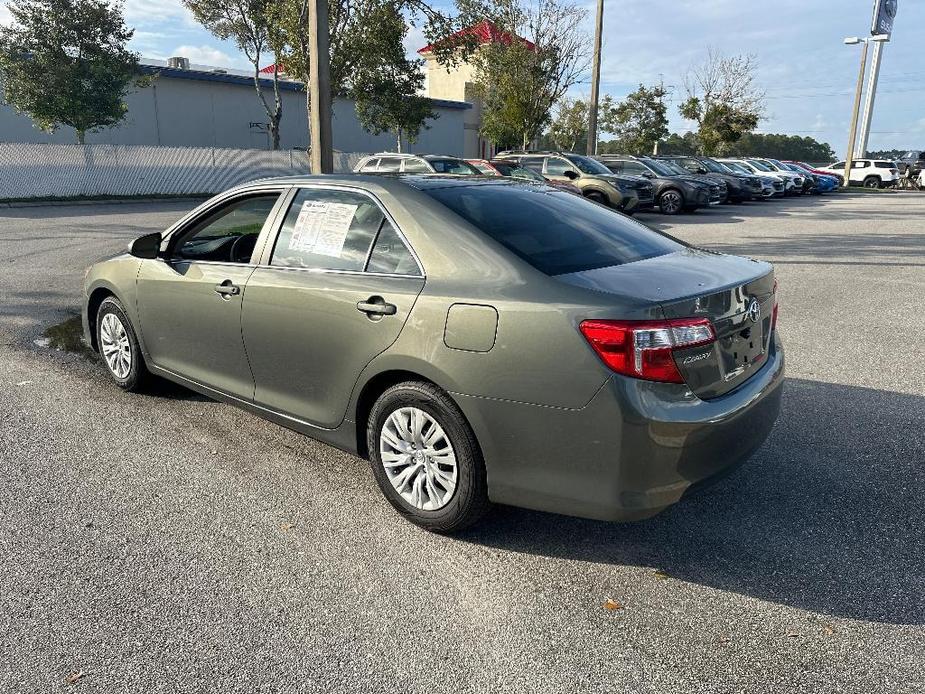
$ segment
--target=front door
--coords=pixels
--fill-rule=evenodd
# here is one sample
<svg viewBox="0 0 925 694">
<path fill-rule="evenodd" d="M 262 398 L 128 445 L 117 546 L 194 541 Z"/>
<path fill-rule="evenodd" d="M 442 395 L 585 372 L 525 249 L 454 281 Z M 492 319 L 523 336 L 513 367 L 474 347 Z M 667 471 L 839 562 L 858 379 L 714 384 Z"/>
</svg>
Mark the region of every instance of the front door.
<svg viewBox="0 0 925 694">
<path fill-rule="evenodd" d="M 249 400 L 253 397 L 254 386 L 241 335 L 241 308 L 247 281 L 256 267 L 252 261 L 258 239 L 280 195 L 278 190 L 247 195 L 219 204 L 172 235 L 163 259 L 143 262 L 138 277 L 138 307 L 144 343 L 153 365 L 226 393 Z"/>
<path fill-rule="evenodd" d="M 294 197 L 275 243 L 267 248 L 263 262 L 250 277 L 244 299 L 242 325 L 244 340 L 256 384 L 255 402 L 283 414 L 325 428 L 334 428 L 343 421 L 348 402 L 359 375 L 372 359 L 390 346 L 397 338 L 424 283 L 423 271 L 404 240 L 375 199 L 360 191 L 325 188 L 301 188 Z"/>
</svg>

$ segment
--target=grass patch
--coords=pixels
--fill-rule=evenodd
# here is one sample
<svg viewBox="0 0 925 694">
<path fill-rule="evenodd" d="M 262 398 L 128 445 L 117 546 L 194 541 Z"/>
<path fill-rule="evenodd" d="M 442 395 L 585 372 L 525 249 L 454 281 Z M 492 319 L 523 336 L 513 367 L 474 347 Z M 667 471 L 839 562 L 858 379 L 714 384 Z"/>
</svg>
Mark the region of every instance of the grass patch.
<svg viewBox="0 0 925 694">
<path fill-rule="evenodd" d="M 56 349 L 88 356 L 93 353 L 89 346 L 83 342 L 83 329 L 81 316 L 77 315 L 70 318 L 61 323 L 48 327 L 43 333 L 45 337 L 49 339 L 49 346 Z"/>
<path fill-rule="evenodd" d="M 23 203 L 78 202 L 136 201 L 149 200 L 165 200 L 213 197 L 214 193 L 191 193 L 189 194 L 137 194 L 133 195 L 61 196 L 22 197 L 14 198 L 0 198 L 0 204 Z"/>
</svg>

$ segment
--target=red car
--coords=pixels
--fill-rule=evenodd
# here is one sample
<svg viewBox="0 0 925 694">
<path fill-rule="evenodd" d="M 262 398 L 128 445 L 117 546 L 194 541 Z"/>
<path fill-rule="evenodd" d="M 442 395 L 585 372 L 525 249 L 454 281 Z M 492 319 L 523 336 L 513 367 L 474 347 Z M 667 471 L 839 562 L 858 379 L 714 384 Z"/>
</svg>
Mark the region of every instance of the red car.
<svg viewBox="0 0 925 694">
<path fill-rule="evenodd" d="M 804 162 L 788 160 L 782 160 L 786 163 L 793 164 L 803 169 L 815 174 L 825 176 L 834 177 L 838 179 L 838 185 L 843 186 L 843 177 L 833 173 L 832 172 L 814 168 Z"/>
<path fill-rule="evenodd" d="M 527 168 L 518 166 L 515 162 L 507 160 L 466 159 L 467 163 L 473 166 L 486 175 L 520 178 L 533 181 L 542 182 L 566 192 L 582 196 L 581 190 L 573 184 L 549 180 L 537 173 Z"/>
</svg>

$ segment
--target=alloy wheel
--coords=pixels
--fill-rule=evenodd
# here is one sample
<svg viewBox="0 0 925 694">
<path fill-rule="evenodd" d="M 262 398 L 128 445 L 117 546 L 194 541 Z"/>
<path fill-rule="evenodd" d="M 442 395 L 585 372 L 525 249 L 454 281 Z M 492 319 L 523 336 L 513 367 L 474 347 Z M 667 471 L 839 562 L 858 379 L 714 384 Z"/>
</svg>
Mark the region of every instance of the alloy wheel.
<svg viewBox="0 0 925 694">
<path fill-rule="evenodd" d="M 434 511 L 444 507 L 450 502 L 456 489 L 458 473 L 456 457 L 452 445 L 443 428 L 430 414 L 416 407 L 401 407 L 393 412 L 384 422 L 379 437 L 379 447 L 382 464 L 391 485 L 407 503 L 420 510 Z"/>
<path fill-rule="evenodd" d="M 124 325 L 115 313 L 106 313 L 101 320 L 100 331 L 100 345 L 102 353 L 108 367 L 115 377 L 121 380 L 126 379 L 131 371 L 132 365 L 132 358 L 131 345 Z"/>
<path fill-rule="evenodd" d="M 666 214 L 676 214 L 680 209 L 683 202 L 679 193 L 675 191 L 671 190 L 665 192 L 661 197 L 660 204 L 661 210 Z"/>
</svg>

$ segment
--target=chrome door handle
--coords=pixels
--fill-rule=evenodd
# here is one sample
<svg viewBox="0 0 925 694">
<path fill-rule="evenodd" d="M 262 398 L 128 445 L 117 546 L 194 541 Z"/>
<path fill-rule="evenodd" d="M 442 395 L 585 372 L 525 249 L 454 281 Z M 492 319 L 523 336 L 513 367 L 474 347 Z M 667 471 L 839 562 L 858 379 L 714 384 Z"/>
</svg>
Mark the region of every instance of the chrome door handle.
<svg viewBox="0 0 925 694">
<path fill-rule="evenodd" d="M 387 303 L 382 297 L 374 296 L 363 302 L 358 302 L 356 306 L 358 310 L 370 316 L 376 316 L 395 315 L 397 312 L 397 307 L 393 304 Z"/>
<path fill-rule="evenodd" d="M 231 280 L 226 280 L 221 283 L 214 286 L 214 291 L 224 299 L 228 299 L 232 296 L 238 295 L 240 292 L 240 287 L 232 283 Z"/>
</svg>

